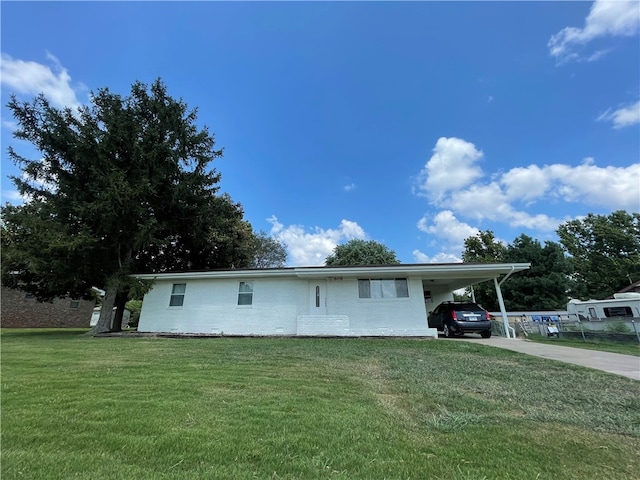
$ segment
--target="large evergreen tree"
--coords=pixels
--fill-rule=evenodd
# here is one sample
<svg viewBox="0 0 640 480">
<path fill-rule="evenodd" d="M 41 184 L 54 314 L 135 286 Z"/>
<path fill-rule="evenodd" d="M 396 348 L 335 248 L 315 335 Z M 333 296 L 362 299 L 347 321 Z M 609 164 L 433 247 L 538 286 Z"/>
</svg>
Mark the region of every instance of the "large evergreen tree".
<svg viewBox="0 0 640 480">
<path fill-rule="evenodd" d="M 617 211 L 606 216 L 602 215 L 588 214 L 585 218 L 569 221 L 559 226 L 557 233 L 562 244 L 571 257 L 575 271 L 575 279 L 578 288 L 574 296 L 585 299 L 604 299 L 634 281 L 640 280 L 640 213 L 629 213 L 625 211 Z"/>
<path fill-rule="evenodd" d="M 531 263 L 531 268 L 510 277 L 501 289 L 507 310 L 551 310 L 564 308 L 567 302 L 570 283 L 571 266 L 562 249 L 558 243 L 547 241 L 543 247 L 539 241 L 522 234 L 510 244 L 504 245 L 496 240 L 492 231 L 484 231 L 465 240 L 465 250 L 462 255 L 464 262 L 497 263 L 503 262 L 512 263 Z M 484 282 L 473 286 L 473 291 L 477 302 L 492 311 L 500 310 L 493 282 Z"/>
<path fill-rule="evenodd" d="M 13 96 L 8 105 L 18 125 L 13 137 L 32 143 L 41 155 L 36 159 L 27 159 L 10 147 L 9 156 L 22 169 L 22 175 L 12 178 L 20 193 L 31 200 L 21 206 L 7 206 L 3 209 L 2 270 L 4 283 L 33 291 L 42 299 L 66 295 L 86 295 L 91 285 L 104 286 L 107 291 L 96 332 L 109 330 L 112 306 L 116 305 L 121 312 L 132 284 L 129 274 L 139 272 L 248 266 L 253 254 L 247 243 L 254 238 L 250 225 L 242 219 L 242 208 L 228 197 L 216 195 L 220 176 L 210 164 L 223 153 L 216 149 L 213 135 L 196 125 L 196 110 L 189 110 L 185 102 L 170 97 L 164 84 L 158 79 L 150 87 L 138 81 L 132 85 L 131 94 L 124 98 L 104 88 L 91 95 L 90 104 L 76 110 L 54 108 L 42 94 L 30 102 L 20 102 Z"/>
<path fill-rule="evenodd" d="M 542 246 L 540 242 L 526 235 L 522 234 L 509 244 L 503 258 L 506 263 L 531 263 L 530 269 L 519 273 L 509 278 L 503 289 L 504 302 L 510 311 L 564 310 L 568 301 L 569 277 L 571 270 L 570 263 L 560 244 L 548 241 Z"/>
</svg>

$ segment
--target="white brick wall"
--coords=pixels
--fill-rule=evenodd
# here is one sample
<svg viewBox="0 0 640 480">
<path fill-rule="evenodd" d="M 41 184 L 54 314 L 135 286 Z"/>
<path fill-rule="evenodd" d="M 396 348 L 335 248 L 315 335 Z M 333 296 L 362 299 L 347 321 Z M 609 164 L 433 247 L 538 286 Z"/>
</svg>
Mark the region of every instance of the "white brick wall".
<svg viewBox="0 0 640 480">
<path fill-rule="evenodd" d="M 351 335 L 365 336 L 372 335 L 391 336 L 395 335 L 406 336 L 427 336 L 431 333 L 427 327 L 426 312 L 423 295 L 422 280 L 418 278 L 408 278 L 409 298 L 377 299 L 358 299 L 358 280 L 354 278 L 346 278 L 338 281 L 328 281 L 327 286 L 327 314 L 332 315 L 347 315 L 350 320 L 350 331 Z"/>
<path fill-rule="evenodd" d="M 245 279 L 254 282 L 252 306 L 237 306 L 239 282 L 244 279 L 215 279 L 174 281 L 158 280 L 151 291 L 145 296 L 138 331 L 240 335 L 327 335 L 352 336 L 437 336 L 436 331 L 427 328 L 426 312 L 420 278 L 408 278 L 409 298 L 389 299 L 359 299 L 357 279 L 331 280 L 317 281 L 291 277 L 271 277 Z M 313 315 L 314 298 L 310 297 L 316 283 L 326 287 L 326 315 Z M 169 302 L 173 283 L 187 283 L 183 307 L 170 307 Z"/>
<path fill-rule="evenodd" d="M 272 279 L 252 278 L 254 286 L 252 306 L 237 306 L 239 280 L 221 279 L 197 280 L 187 280 L 183 307 L 169 307 L 172 285 L 182 281 L 157 281 L 153 289 L 145 295 L 138 330 L 144 332 L 207 333 L 216 334 L 241 335 L 295 335 L 297 328 L 297 316 L 308 309 L 308 288 L 305 282 L 279 278 Z"/>
<path fill-rule="evenodd" d="M 352 336 L 350 329 L 350 321 L 348 316 L 314 315 L 299 315 L 297 321 L 297 335 L 302 336 Z"/>
</svg>

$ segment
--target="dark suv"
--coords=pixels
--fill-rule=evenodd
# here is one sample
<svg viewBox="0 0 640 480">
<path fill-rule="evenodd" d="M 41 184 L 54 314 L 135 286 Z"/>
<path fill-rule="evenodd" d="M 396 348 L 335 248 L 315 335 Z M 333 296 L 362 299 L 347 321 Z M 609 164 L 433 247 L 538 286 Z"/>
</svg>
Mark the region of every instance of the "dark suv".
<svg viewBox="0 0 640 480">
<path fill-rule="evenodd" d="M 428 316 L 428 326 L 442 331 L 446 337 L 451 337 L 455 335 L 462 335 L 465 333 L 479 333 L 483 338 L 487 338 L 491 337 L 491 325 L 490 316 L 488 312 L 480 306 L 471 302 L 458 302 L 450 301 L 439 304 Z"/>
</svg>

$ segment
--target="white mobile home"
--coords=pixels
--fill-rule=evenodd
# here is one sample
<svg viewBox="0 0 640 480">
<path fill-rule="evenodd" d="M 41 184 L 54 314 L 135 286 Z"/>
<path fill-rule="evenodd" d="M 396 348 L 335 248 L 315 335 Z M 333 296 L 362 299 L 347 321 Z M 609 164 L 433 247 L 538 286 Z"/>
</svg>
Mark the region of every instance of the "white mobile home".
<svg viewBox="0 0 640 480">
<path fill-rule="evenodd" d="M 583 321 L 624 320 L 640 320 L 640 293 L 629 292 L 627 293 L 616 293 L 613 298 L 602 300 L 595 300 L 581 301 L 573 299 L 567 304 L 567 309 L 569 316 L 577 319 Z"/>
<path fill-rule="evenodd" d="M 228 335 L 347 336 L 437 336 L 437 332 L 427 327 L 427 312 L 440 302 L 453 299 L 453 292 L 468 285 L 496 279 L 529 268 L 529 264 L 461 264 L 427 264 L 338 267 L 300 267 L 252 270 L 243 269 L 137 275 L 138 278 L 154 280 L 153 288 L 145 295 L 138 327 L 140 332 Z"/>
</svg>

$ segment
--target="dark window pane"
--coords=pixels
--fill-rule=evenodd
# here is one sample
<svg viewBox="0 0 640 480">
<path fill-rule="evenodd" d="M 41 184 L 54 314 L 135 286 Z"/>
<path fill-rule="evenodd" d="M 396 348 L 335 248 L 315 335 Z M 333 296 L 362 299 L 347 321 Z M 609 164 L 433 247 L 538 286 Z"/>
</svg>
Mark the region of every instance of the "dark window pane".
<svg viewBox="0 0 640 480">
<path fill-rule="evenodd" d="M 370 287 L 370 281 L 368 280 L 358 280 L 359 299 L 360 298 L 371 298 Z"/>
</svg>

